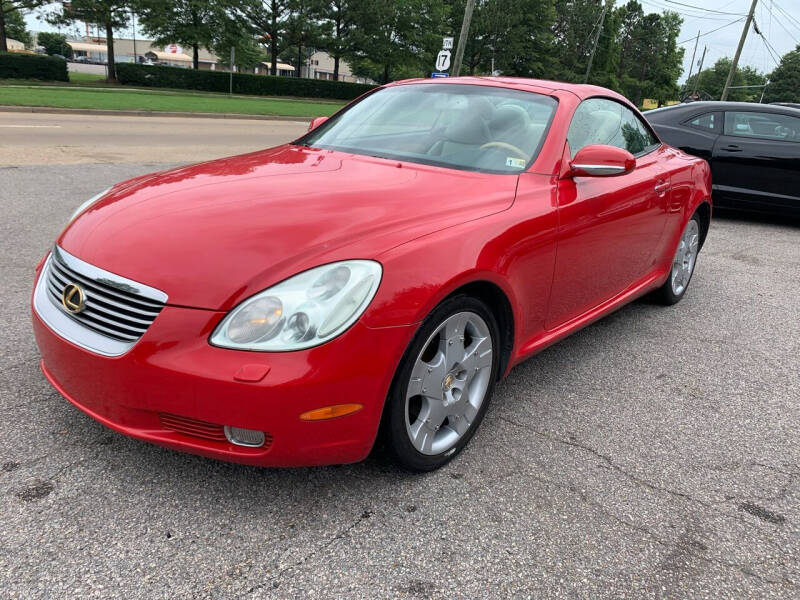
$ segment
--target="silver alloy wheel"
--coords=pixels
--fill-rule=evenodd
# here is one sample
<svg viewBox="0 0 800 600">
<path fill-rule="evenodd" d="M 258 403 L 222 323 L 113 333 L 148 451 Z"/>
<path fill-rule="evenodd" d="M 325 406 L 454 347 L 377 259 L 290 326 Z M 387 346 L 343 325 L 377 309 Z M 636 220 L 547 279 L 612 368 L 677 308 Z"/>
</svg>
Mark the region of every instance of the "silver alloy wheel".
<svg viewBox="0 0 800 600">
<path fill-rule="evenodd" d="M 492 368 L 492 340 L 487 323 L 475 312 L 460 312 L 446 319 L 427 340 L 415 362 L 407 388 L 405 403 L 406 429 L 412 445 L 424 455 L 436 455 L 447 451 L 455 446 L 468 430 L 478 414 L 489 387 Z"/>
<path fill-rule="evenodd" d="M 684 231 L 676 252 L 672 267 L 671 276 L 671 285 L 672 291 L 675 296 L 679 296 L 685 291 L 694 269 L 698 253 L 699 245 L 699 229 L 697 221 L 691 218 Z"/>
</svg>

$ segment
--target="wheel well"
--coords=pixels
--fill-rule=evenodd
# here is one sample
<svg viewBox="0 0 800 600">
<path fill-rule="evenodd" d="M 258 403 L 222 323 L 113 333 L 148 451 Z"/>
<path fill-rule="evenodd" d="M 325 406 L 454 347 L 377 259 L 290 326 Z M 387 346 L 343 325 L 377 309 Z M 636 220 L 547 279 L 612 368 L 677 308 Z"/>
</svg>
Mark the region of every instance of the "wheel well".
<svg viewBox="0 0 800 600">
<path fill-rule="evenodd" d="M 701 228 L 700 248 L 703 245 L 710 227 L 711 215 L 711 208 L 708 202 L 703 202 L 696 208 L 695 214 L 698 216 Z"/>
<path fill-rule="evenodd" d="M 510 359 L 514 343 L 514 317 L 510 302 L 500 287 L 487 281 L 476 281 L 465 285 L 453 291 L 447 298 L 459 295 L 468 295 L 479 299 L 486 303 L 497 320 L 501 338 L 501 353 L 498 371 L 498 379 L 504 373 Z"/>
</svg>

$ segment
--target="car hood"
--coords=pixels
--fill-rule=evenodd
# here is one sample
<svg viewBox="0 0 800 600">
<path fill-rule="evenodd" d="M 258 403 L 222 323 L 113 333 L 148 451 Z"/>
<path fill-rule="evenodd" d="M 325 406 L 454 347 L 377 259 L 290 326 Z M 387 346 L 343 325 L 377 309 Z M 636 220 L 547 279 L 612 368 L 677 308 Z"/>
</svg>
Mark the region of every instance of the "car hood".
<svg viewBox="0 0 800 600">
<path fill-rule="evenodd" d="M 143 176 L 115 186 L 109 194 L 85 211 L 64 230 L 57 243 L 66 251 L 95 266 L 165 291 L 169 304 L 218 310 L 229 310 L 241 300 L 300 271 L 331 261 L 354 258 L 374 258 L 392 247 L 453 225 L 507 209 L 513 202 L 517 176 L 474 173 L 291 145 Z"/>
</svg>

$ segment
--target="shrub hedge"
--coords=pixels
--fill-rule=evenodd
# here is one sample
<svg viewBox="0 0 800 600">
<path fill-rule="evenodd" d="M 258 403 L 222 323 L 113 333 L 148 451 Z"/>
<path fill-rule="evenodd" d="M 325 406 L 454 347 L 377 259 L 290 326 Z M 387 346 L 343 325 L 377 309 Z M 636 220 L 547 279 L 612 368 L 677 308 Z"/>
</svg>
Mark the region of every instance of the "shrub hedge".
<svg viewBox="0 0 800 600">
<path fill-rule="evenodd" d="M 272 96 L 287 96 L 351 100 L 376 86 L 344 82 L 288 77 L 244 74 L 235 73 L 233 77 L 233 92 L 237 94 Z M 128 85 L 197 90 L 213 92 L 229 92 L 230 72 L 197 70 L 163 66 L 151 66 L 120 62 L 117 66 L 117 75 L 120 83 Z"/>
<path fill-rule="evenodd" d="M 29 79 L 68 81 L 67 61 L 59 58 L 48 56 L 22 53 L 0 52 L 0 79 L 6 78 Z"/>
</svg>

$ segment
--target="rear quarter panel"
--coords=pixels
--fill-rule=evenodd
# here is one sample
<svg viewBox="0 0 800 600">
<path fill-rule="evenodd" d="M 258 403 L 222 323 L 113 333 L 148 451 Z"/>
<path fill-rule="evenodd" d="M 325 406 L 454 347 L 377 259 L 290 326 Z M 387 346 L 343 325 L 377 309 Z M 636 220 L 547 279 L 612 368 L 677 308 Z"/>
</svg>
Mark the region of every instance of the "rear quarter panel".
<svg viewBox="0 0 800 600">
<path fill-rule="evenodd" d="M 674 148 L 668 148 L 663 165 L 670 177 L 670 188 L 666 214 L 665 233 L 662 237 L 661 246 L 658 250 L 659 258 L 657 262 L 664 268 L 668 268 L 672 260 L 680 236 L 686 224 L 703 202 L 711 204 L 711 171 L 708 163 L 704 160 Z"/>
</svg>

